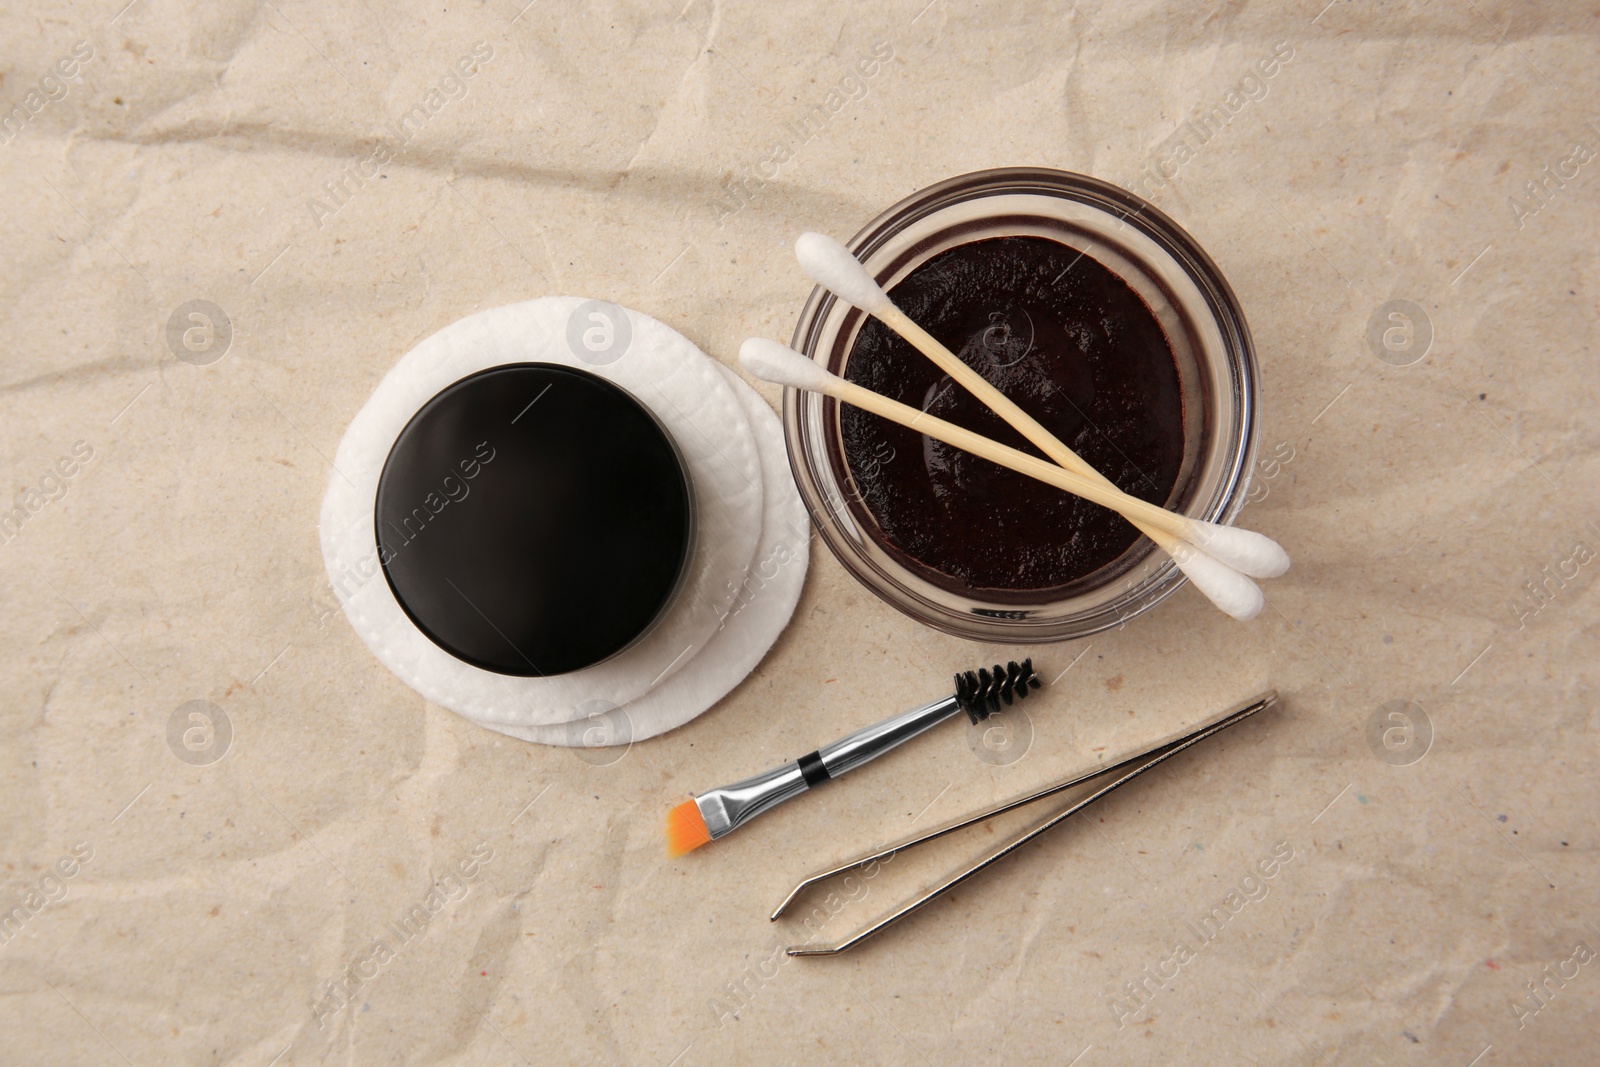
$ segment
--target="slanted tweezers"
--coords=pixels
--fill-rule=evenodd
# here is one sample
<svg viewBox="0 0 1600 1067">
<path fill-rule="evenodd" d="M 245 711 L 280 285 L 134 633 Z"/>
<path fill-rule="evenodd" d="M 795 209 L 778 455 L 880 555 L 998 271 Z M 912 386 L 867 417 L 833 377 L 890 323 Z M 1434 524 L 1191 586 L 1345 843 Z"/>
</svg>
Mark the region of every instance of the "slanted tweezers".
<svg viewBox="0 0 1600 1067">
<path fill-rule="evenodd" d="M 1111 776 L 1111 780 L 1067 808 L 1044 819 L 929 890 L 896 908 L 893 912 L 833 945 L 797 945 L 786 949 L 788 956 L 823 956 L 841 953 L 906 917 L 1136 777 L 1191 746 L 1277 703 L 1277 691 L 1269 690 L 1233 708 L 1215 720 L 1175 740 L 1137 754 L 1114 765 L 1055 784 L 874 851 L 808 877 L 797 884 L 770 917 L 775 921 L 809 888 L 821 882 L 955 832 L 1090 781 Z"/>
</svg>

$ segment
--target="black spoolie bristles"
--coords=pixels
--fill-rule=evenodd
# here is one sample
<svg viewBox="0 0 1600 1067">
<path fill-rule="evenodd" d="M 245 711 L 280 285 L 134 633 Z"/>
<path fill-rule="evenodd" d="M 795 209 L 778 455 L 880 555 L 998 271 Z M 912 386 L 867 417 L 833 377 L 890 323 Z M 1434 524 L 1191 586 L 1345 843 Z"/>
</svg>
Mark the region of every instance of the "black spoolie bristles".
<svg viewBox="0 0 1600 1067">
<path fill-rule="evenodd" d="M 976 723 L 999 711 L 1003 703 L 1008 706 L 1016 699 L 1024 698 L 1031 690 L 1040 688 L 1042 684 L 1034 672 L 1030 657 L 1019 664 L 1014 661 L 1010 662 L 1003 668 L 997 664 L 991 670 L 984 668 L 955 675 L 955 696 L 958 703 L 967 713 L 972 723 Z"/>
</svg>

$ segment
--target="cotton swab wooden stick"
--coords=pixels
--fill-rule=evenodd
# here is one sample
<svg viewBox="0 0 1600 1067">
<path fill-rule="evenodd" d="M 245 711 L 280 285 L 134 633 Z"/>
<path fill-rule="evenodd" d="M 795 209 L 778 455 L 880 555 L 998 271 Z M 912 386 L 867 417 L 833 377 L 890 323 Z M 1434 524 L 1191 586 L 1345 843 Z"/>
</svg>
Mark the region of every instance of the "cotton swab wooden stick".
<svg viewBox="0 0 1600 1067">
<path fill-rule="evenodd" d="M 740 364 L 753 376 L 773 383 L 827 395 L 983 458 L 1115 510 L 1153 532 L 1152 539 L 1168 554 L 1205 596 L 1230 616 L 1244 621 L 1256 616 L 1265 604 L 1260 589 L 1247 577 L 1212 556 L 1166 531 L 1172 521 L 1192 522 L 1115 488 L 1039 459 L 833 375 L 817 363 L 794 350 L 770 340 L 753 338 L 746 340 L 740 349 Z"/>
<path fill-rule="evenodd" d="M 796 240 L 795 251 L 799 263 L 813 281 L 888 325 L 1062 467 L 1115 490 L 1116 486 L 900 310 L 847 248 L 827 235 L 807 231 Z M 1171 555 L 1173 536 L 1180 537 L 1244 574 L 1267 578 L 1283 575 L 1291 559 L 1277 542 L 1253 531 L 1176 516 L 1181 525 L 1148 524 L 1127 513 L 1125 517 Z"/>
</svg>

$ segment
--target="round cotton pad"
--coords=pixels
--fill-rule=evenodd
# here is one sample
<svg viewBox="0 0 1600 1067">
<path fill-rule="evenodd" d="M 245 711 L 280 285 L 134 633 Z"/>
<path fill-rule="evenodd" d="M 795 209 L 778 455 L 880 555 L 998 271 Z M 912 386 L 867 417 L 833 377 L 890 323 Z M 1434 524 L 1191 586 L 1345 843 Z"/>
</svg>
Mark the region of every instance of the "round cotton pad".
<svg viewBox="0 0 1600 1067">
<path fill-rule="evenodd" d="M 523 740 L 572 747 L 619 744 L 656 736 L 691 720 L 724 697 L 755 668 L 788 623 L 799 600 L 808 567 L 811 530 L 807 513 L 790 474 L 780 420 L 766 402 L 734 373 L 723 367 L 749 417 L 760 457 L 765 497 L 760 541 L 739 598 L 720 630 L 687 666 L 634 701 L 616 709 L 597 703 L 588 708 L 589 717 L 551 726 L 521 727 L 484 723 L 492 729 Z"/>
<path fill-rule="evenodd" d="M 327 573 L 353 627 L 379 660 L 423 697 L 477 720 L 525 726 L 569 721 L 592 701 L 623 705 L 682 667 L 710 638 L 731 606 L 762 527 L 762 475 L 745 411 L 715 362 L 671 328 L 641 313 L 582 298 L 551 297 L 485 311 L 455 322 L 420 343 L 386 375 L 348 429 L 338 448 L 322 508 L 320 530 Z M 420 631 L 404 613 L 381 574 L 373 524 L 376 489 L 386 457 L 405 425 L 437 393 L 473 373 L 499 365 L 530 362 L 559 364 L 586 370 L 618 385 L 649 407 L 676 443 L 688 469 L 697 507 L 696 546 L 681 590 L 654 628 L 627 650 L 593 667 L 552 677 L 522 678 L 487 671 L 448 654 Z"/>
</svg>

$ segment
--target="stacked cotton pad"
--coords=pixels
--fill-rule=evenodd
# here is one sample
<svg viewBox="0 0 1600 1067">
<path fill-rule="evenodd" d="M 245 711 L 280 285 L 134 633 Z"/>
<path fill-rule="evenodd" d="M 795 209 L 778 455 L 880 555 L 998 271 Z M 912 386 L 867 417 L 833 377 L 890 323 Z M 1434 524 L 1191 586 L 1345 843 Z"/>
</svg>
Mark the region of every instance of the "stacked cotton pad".
<svg viewBox="0 0 1600 1067">
<path fill-rule="evenodd" d="M 486 311 L 459 320 L 420 343 L 389 372 L 348 428 L 336 455 L 321 513 L 321 539 L 327 573 L 355 630 L 380 661 L 421 695 L 480 724 L 514 737 L 547 744 L 591 746 L 647 738 L 683 724 L 718 701 L 755 667 L 794 612 L 807 567 L 810 525 L 787 468 L 781 427 L 773 410 L 734 374 L 669 327 L 639 312 L 581 298 L 551 297 Z M 445 387 L 489 367 L 525 362 L 560 364 L 613 381 L 650 409 L 678 446 L 694 488 L 698 530 L 681 591 L 650 631 L 623 652 L 589 668 L 551 677 L 518 677 L 485 671 L 447 653 L 423 634 L 400 607 L 378 565 L 373 513 L 379 479 L 393 443 L 417 411 Z"/>
</svg>

